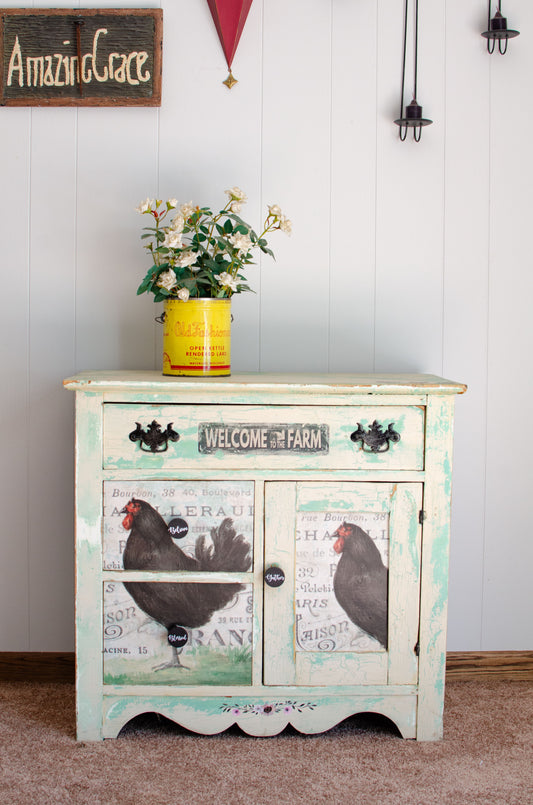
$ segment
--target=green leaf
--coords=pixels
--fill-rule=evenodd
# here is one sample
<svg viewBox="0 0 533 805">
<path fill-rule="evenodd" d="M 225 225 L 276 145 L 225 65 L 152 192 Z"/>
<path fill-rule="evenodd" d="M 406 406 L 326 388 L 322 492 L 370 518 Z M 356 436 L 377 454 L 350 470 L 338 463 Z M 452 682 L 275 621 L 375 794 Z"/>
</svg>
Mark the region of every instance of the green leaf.
<svg viewBox="0 0 533 805">
<path fill-rule="evenodd" d="M 224 224 L 224 232 L 227 234 L 232 234 L 234 230 L 232 224 L 230 220 L 226 220 Z"/>
<path fill-rule="evenodd" d="M 164 289 L 158 288 L 157 292 L 155 292 L 154 297 L 154 302 L 158 302 L 163 301 L 169 297 L 170 293 Z"/>
<path fill-rule="evenodd" d="M 230 212 L 225 213 L 229 219 L 230 218 L 235 221 L 239 224 L 243 225 L 246 227 L 247 231 L 250 230 L 250 227 L 244 220 L 234 213 Z"/>
</svg>

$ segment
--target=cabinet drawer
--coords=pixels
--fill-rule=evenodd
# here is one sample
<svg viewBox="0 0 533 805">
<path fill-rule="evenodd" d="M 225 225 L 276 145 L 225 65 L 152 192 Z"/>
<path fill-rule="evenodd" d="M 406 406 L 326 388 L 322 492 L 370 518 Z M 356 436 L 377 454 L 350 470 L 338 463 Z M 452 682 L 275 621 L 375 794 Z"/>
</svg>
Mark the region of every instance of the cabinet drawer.
<svg viewBox="0 0 533 805">
<path fill-rule="evenodd" d="M 133 468 L 146 469 L 195 467 L 200 469 L 223 468 L 338 469 L 392 469 L 423 470 L 424 434 L 424 408 L 415 406 L 302 406 L 297 408 L 285 406 L 207 405 L 161 405 L 105 403 L 104 408 L 104 468 Z"/>
</svg>

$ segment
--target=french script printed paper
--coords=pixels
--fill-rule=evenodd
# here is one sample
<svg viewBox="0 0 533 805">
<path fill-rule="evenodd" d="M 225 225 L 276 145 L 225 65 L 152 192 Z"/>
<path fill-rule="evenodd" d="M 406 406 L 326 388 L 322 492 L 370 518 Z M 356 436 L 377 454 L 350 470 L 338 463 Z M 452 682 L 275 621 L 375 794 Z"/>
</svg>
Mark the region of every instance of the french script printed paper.
<svg viewBox="0 0 533 805">
<path fill-rule="evenodd" d="M 144 611 L 124 584 L 116 580 L 104 582 L 104 680 L 108 684 L 250 684 L 252 663 L 252 585 L 222 582 L 200 584 L 187 582 L 183 578 L 178 582 L 139 582 L 150 603 L 151 615 Z M 206 547 L 213 547 L 211 532 L 230 517 L 236 535 L 242 535 L 251 552 L 253 542 L 254 482 L 109 481 L 104 483 L 103 566 L 106 570 L 123 570 L 123 553 L 129 536 L 136 529 L 137 538 L 150 540 L 150 533 L 143 534 L 142 529 L 127 519 L 128 503 L 141 500 L 160 514 L 172 540 L 171 555 L 177 559 L 172 567 L 157 567 L 161 571 L 179 569 L 179 556 L 195 557 L 196 540 L 205 535 Z M 184 613 L 196 596 L 213 603 L 213 614 L 200 624 L 189 624 Z M 169 642 L 169 619 L 186 633 L 186 643 L 178 648 Z M 159 591 L 165 593 L 166 603 L 157 619 Z M 203 573 L 210 568 L 202 566 L 197 569 Z"/>
<path fill-rule="evenodd" d="M 389 514 L 370 512 L 298 512 L 297 520 L 295 580 L 296 606 L 296 651 L 327 652 L 377 651 L 384 648 L 379 641 L 369 635 L 351 621 L 336 599 L 333 582 L 339 558 L 333 547 L 336 539 L 335 532 L 343 523 L 351 523 L 360 527 L 370 536 L 378 549 L 384 565 L 388 567 L 389 527 Z"/>
</svg>

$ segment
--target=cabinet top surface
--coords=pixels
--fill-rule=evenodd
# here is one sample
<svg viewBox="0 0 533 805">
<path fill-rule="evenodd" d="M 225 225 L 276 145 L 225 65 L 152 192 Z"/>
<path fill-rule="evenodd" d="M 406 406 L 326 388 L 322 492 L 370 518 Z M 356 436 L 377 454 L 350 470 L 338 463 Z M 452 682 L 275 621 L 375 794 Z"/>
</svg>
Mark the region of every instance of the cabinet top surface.
<svg viewBox="0 0 533 805">
<path fill-rule="evenodd" d="M 81 372 L 64 380 L 64 387 L 76 391 L 105 393 L 109 391 L 138 392 L 153 392 L 175 394 L 195 391 L 221 393 L 258 392 L 272 393 L 295 392 L 311 395 L 315 393 L 336 395 L 349 394 L 458 394 L 466 392 L 466 385 L 429 374 L 368 374 L 236 373 L 223 377 L 205 377 L 201 378 L 166 376 L 156 371 L 131 371 L 105 370 Z"/>
</svg>

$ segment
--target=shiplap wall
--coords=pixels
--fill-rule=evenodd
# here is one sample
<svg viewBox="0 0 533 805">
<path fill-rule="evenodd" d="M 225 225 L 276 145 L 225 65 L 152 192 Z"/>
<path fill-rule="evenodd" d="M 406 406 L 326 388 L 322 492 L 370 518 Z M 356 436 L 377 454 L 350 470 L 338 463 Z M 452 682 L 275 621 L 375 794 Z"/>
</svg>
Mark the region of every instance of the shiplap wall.
<svg viewBox="0 0 533 805">
<path fill-rule="evenodd" d="M 486 26 L 486 0 L 420 0 L 419 101 L 434 122 L 418 143 L 400 142 L 393 121 L 399 110 L 403 14 L 403 0 L 254 0 L 233 67 L 239 82 L 231 92 L 221 84 L 227 70 L 206 0 L 69 2 L 55 6 L 112 7 L 156 6 L 164 9 L 163 103 L 160 109 L 87 109 L 5 108 L 0 110 L 2 326 L 0 593 L 0 651 L 61 651 L 73 648 L 73 396 L 61 388 L 62 377 L 87 368 L 161 368 L 161 337 L 152 300 L 134 294 L 147 265 L 138 239 L 143 221 L 132 210 L 147 194 L 218 205 L 225 188 L 238 184 L 250 197 L 246 218 L 257 225 L 267 203 L 278 203 L 293 221 L 294 235 L 271 238 L 277 257 L 249 272 L 256 293 L 235 298 L 232 349 L 234 370 L 427 371 L 468 383 L 469 392 L 457 400 L 449 629 L 449 650 L 533 649 L 531 572 L 533 543 L 529 521 L 530 446 L 528 429 L 532 397 L 531 248 L 533 153 L 530 143 L 533 120 L 533 3 L 507 0 L 504 11 L 521 36 L 510 44 L 507 55 L 489 57 L 480 33 Z M 50 5 L 3 1 L 4 6 Z"/>
</svg>

